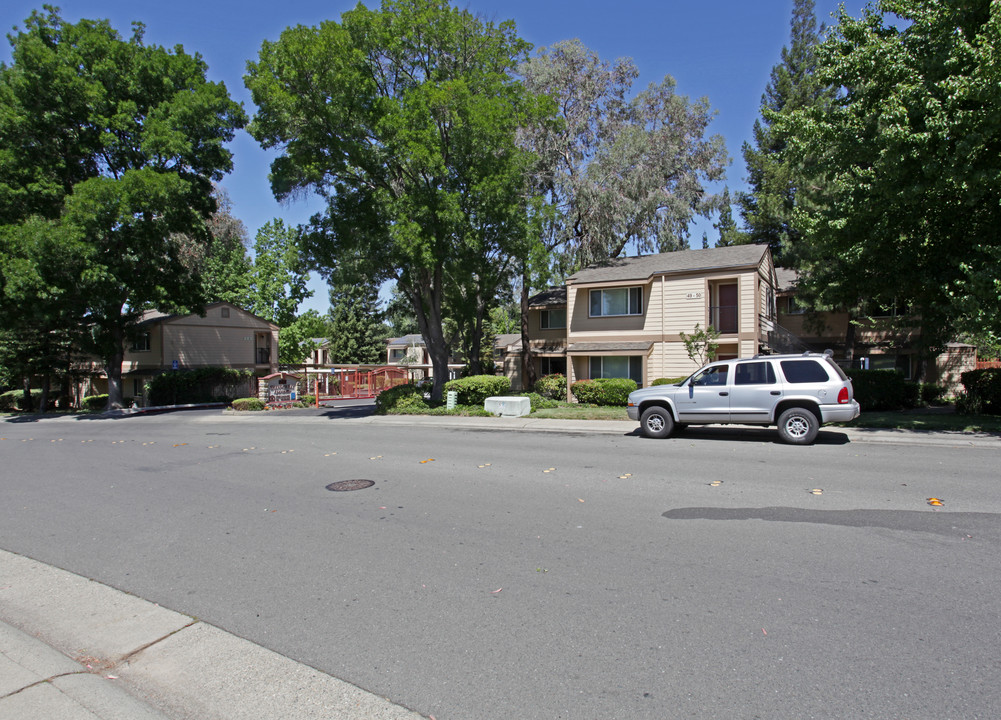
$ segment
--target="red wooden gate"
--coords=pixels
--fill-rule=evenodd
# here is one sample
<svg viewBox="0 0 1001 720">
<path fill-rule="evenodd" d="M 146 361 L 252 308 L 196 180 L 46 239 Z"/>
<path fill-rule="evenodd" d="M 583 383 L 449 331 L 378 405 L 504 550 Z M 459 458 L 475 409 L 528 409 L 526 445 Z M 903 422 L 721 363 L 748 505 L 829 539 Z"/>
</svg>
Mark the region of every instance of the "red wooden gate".
<svg viewBox="0 0 1001 720">
<path fill-rule="evenodd" d="M 324 373 L 322 377 L 318 377 L 314 385 L 317 408 L 322 402 L 341 399 L 358 399 L 373 398 L 385 390 L 407 382 L 408 374 L 405 368 L 397 366 L 338 368 Z"/>
</svg>

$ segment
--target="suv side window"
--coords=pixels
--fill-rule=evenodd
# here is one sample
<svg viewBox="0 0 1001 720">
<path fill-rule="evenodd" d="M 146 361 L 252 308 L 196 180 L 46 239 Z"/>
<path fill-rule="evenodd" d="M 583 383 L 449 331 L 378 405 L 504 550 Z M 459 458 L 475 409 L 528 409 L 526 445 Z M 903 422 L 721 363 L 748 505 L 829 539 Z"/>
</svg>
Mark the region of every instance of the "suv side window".
<svg viewBox="0 0 1001 720">
<path fill-rule="evenodd" d="M 783 374 L 788 382 L 792 384 L 817 383 L 829 382 L 829 376 L 823 365 L 815 360 L 809 359 L 803 360 L 784 360 L 780 362 Z"/>
<path fill-rule="evenodd" d="M 776 384 L 776 376 L 771 363 L 766 361 L 762 362 L 753 362 L 737 364 L 735 368 L 735 374 L 734 385 L 747 385 Z"/>
<path fill-rule="evenodd" d="M 695 386 L 726 386 L 728 377 L 728 365 L 717 365 L 707 368 L 693 377 L 691 384 Z"/>
</svg>

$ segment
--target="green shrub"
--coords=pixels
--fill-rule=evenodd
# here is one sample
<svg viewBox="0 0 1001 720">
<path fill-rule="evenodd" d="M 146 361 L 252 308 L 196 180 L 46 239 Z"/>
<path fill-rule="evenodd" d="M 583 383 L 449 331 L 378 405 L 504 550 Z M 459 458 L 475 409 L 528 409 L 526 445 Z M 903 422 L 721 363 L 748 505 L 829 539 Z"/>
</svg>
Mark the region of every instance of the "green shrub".
<svg viewBox="0 0 1001 720">
<path fill-rule="evenodd" d="M 239 398 L 232 401 L 232 408 L 236 411 L 261 411 L 265 410 L 266 405 L 263 401 L 256 397 L 247 397 L 243 398 Z"/>
<path fill-rule="evenodd" d="M 22 410 L 23 400 L 23 390 L 11 390 L 0 394 L 0 411 L 5 411 Z"/>
<path fill-rule="evenodd" d="M 376 397 L 376 413 L 385 414 L 391 410 L 426 409 L 428 406 L 424 399 L 424 393 L 416 384 L 408 383 L 393 387 L 382 392 Z"/>
<path fill-rule="evenodd" d="M 150 406 L 179 405 L 214 402 L 219 398 L 229 399 L 247 394 L 251 377 L 250 371 L 216 367 L 189 370 L 169 371 L 153 377 L 145 386 L 146 404 Z"/>
<path fill-rule="evenodd" d="M 969 414 L 983 413 L 1001 415 L 1001 368 L 983 368 L 962 373 L 960 377 L 965 390 L 965 396 L 961 404 L 957 402 L 957 410 Z"/>
<path fill-rule="evenodd" d="M 510 380 L 507 376 L 484 375 L 478 375 L 447 381 L 444 387 L 446 392 L 453 391 L 457 392 L 457 403 L 461 405 L 482 405 L 487 397 L 507 395 L 510 391 Z"/>
<path fill-rule="evenodd" d="M 82 408 L 87 411 L 98 411 L 102 410 L 106 407 L 108 400 L 108 394 L 103 394 L 101 395 L 96 395 L 83 398 L 82 403 Z"/>
<path fill-rule="evenodd" d="M 310 407 L 315 406 L 316 402 L 316 396 L 311 394 L 299 396 L 299 404 L 305 407 Z"/>
<path fill-rule="evenodd" d="M 654 380 L 651 384 L 651 386 L 666 385 L 675 385 L 681 382 L 687 378 L 687 375 L 682 377 L 674 378 L 659 378 Z"/>
<path fill-rule="evenodd" d="M 947 390 L 946 386 L 933 383 L 922 383 L 920 388 L 921 400 L 923 403 L 930 404 L 940 403 L 945 395 Z"/>
<path fill-rule="evenodd" d="M 571 387 L 571 391 L 579 402 L 596 405 L 613 406 L 623 406 L 627 404 L 629 393 L 637 389 L 636 381 L 626 378 L 600 378 L 592 380 L 583 380 L 575 382 Z"/>
<path fill-rule="evenodd" d="M 566 376 L 562 374 L 552 374 L 541 377 L 537 380 L 534 388 L 535 392 L 545 398 L 562 401 L 566 399 L 567 381 Z"/>
<path fill-rule="evenodd" d="M 864 411 L 891 411 L 916 406 L 919 396 L 919 387 L 913 383 L 907 383 L 899 370 L 891 369 L 850 369 L 845 371 L 852 381 L 855 399 Z"/>
<path fill-rule="evenodd" d="M 558 407 L 560 403 L 556 400 L 543 396 L 536 392 L 529 393 L 523 393 L 519 396 L 530 398 L 531 412 L 541 409 L 550 409 Z"/>
</svg>

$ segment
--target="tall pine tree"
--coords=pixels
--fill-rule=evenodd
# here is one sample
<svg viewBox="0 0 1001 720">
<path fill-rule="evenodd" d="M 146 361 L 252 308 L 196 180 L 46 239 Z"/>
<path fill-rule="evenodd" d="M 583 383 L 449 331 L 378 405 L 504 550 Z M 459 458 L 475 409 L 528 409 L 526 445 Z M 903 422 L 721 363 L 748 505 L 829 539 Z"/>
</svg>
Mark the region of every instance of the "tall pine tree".
<svg viewBox="0 0 1001 720">
<path fill-rule="evenodd" d="M 330 338 L 330 358 L 333 363 L 377 364 L 384 360 L 386 330 L 382 320 L 382 313 L 379 308 L 378 287 L 374 284 L 338 282 L 330 287 L 331 308 L 329 312 Z"/>
<path fill-rule="evenodd" d="M 791 27 L 790 45 L 782 49 L 781 62 L 773 67 L 769 83 L 761 100 L 761 118 L 755 121 L 753 130 L 754 144 L 744 143 L 743 154 L 748 170 L 749 192 L 739 193 L 738 202 L 750 242 L 769 245 L 778 265 L 787 264 L 791 261 L 791 251 L 801 234 L 793 221 L 793 210 L 797 201 L 796 189 L 805 179 L 799 169 L 785 157 L 786 139 L 773 127 L 778 117 L 805 107 L 829 105 L 834 92 L 817 81 L 815 50 L 820 40 L 814 9 L 814 0 L 794 0 Z"/>
</svg>

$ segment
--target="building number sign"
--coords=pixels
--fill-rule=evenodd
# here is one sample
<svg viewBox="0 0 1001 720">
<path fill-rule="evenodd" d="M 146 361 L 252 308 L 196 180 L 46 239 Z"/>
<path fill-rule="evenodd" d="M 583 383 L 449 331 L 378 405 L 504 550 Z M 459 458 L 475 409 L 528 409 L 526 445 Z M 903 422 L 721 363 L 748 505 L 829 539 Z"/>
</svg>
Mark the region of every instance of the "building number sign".
<svg viewBox="0 0 1001 720">
<path fill-rule="evenodd" d="M 703 299 L 703 292 L 691 292 L 687 293 L 686 298 L 689 299 Z"/>
</svg>

